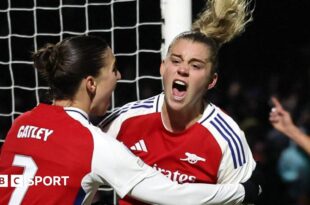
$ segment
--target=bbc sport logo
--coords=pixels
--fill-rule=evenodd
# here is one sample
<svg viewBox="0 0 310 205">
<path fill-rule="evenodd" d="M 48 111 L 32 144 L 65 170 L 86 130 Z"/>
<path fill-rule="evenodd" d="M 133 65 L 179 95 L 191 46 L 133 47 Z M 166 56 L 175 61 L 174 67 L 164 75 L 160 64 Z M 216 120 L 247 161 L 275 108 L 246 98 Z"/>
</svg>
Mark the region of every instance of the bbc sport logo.
<svg viewBox="0 0 310 205">
<path fill-rule="evenodd" d="M 14 187 L 33 186 L 37 186 L 41 185 L 46 186 L 67 186 L 69 176 L 36 176 L 32 178 L 28 177 L 26 177 L 23 175 L 0 175 L 0 187 Z"/>
<path fill-rule="evenodd" d="M 8 187 L 8 175 L 0 175 L 0 187 Z"/>
</svg>

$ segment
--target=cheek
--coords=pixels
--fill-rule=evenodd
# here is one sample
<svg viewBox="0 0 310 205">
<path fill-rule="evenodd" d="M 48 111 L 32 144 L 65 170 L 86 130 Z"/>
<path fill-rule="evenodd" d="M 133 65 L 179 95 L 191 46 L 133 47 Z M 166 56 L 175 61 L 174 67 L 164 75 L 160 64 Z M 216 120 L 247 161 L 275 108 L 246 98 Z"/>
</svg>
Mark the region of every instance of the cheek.
<svg viewBox="0 0 310 205">
<path fill-rule="evenodd" d="M 102 90 L 98 89 L 97 92 L 97 93 L 93 101 L 92 108 L 93 114 L 97 116 L 99 116 L 104 115 L 109 107 L 110 103 L 110 97 L 111 95 L 109 91 L 108 93 L 106 89 Z"/>
<path fill-rule="evenodd" d="M 163 74 L 162 77 L 164 81 L 166 81 L 174 77 L 174 76 L 176 72 L 171 68 L 169 69 L 168 67 Z"/>
<path fill-rule="evenodd" d="M 199 82 L 195 82 L 197 83 L 193 86 L 195 91 L 193 92 L 198 93 L 205 93 L 207 90 L 207 84 L 205 83 Z"/>
<path fill-rule="evenodd" d="M 105 103 L 106 100 L 107 102 L 107 98 L 108 100 L 111 94 L 110 88 L 108 88 L 109 84 L 108 83 L 106 84 L 102 84 L 97 87 L 96 94 L 94 99 L 94 103 L 97 105 L 101 103 Z"/>
<path fill-rule="evenodd" d="M 209 82 L 208 78 L 204 75 L 197 75 L 196 77 L 192 79 L 192 83 L 194 88 L 196 88 L 196 90 L 203 92 L 205 92 L 207 89 Z"/>
<path fill-rule="evenodd" d="M 107 83 L 101 85 L 97 91 L 98 100 L 99 98 L 102 101 L 104 101 L 111 98 L 109 97 L 111 96 L 114 89 L 114 85 L 113 87 L 112 82 L 111 83 L 107 82 Z"/>
</svg>

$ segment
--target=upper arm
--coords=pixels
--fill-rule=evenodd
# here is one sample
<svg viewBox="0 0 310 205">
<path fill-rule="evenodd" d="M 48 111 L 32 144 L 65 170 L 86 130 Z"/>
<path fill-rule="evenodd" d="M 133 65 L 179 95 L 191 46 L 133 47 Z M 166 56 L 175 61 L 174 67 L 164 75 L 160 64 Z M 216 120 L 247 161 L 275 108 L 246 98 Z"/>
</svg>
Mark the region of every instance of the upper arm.
<svg viewBox="0 0 310 205">
<path fill-rule="evenodd" d="M 121 196 L 126 195 L 129 191 L 134 186 L 144 178 L 149 175 L 155 171 L 150 166 L 145 165 L 143 161 L 130 152 L 127 147 L 120 142 L 113 138 L 103 133 L 99 130 L 94 134 L 94 149 L 92 163 L 92 174 L 100 177 L 96 178 L 103 184 L 107 183 L 114 188 L 117 193 Z"/>
<path fill-rule="evenodd" d="M 252 176 L 252 172 L 255 168 L 256 164 L 251 151 L 248 144 L 243 131 L 239 130 L 237 133 L 239 138 L 235 140 L 238 146 L 234 147 L 231 145 L 231 147 L 227 146 L 223 153 L 223 157 L 219 168 L 218 177 L 218 183 L 239 183 L 244 182 Z M 230 144 L 235 144 L 233 142 Z"/>
</svg>

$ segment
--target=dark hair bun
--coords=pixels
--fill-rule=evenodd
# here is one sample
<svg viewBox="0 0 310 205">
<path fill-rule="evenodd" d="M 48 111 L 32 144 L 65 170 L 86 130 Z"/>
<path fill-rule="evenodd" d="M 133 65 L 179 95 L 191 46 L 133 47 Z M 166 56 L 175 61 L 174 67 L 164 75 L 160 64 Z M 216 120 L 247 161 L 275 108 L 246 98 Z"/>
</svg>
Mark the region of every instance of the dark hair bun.
<svg viewBox="0 0 310 205">
<path fill-rule="evenodd" d="M 57 62 L 58 50 L 56 45 L 52 44 L 47 44 L 46 46 L 40 49 L 32 55 L 34 63 L 34 66 L 41 72 L 49 78 L 53 76 L 56 71 L 57 67 Z"/>
</svg>

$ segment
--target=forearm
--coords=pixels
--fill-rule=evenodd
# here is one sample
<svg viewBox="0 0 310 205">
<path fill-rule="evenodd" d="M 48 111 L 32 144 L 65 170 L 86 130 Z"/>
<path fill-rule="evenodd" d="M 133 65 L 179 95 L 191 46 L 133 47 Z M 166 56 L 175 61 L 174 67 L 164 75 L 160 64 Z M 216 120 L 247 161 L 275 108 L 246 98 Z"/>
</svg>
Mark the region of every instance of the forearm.
<svg viewBox="0 0 310 205">
<path fill-rule="evenodd" d="M 146 202 L 150 203 L 176 205 L 183 204 L 181 205 L 217 204 L 239 204 L 243 201 L 245 192 L 243 186 L 240 184 L 219 184 L 215 185 L 207 184 L 180 184 L 171 181 L 166 177 L 162 175 L 157 174 L 153 176 L 146 178 L 138 184 L 131 190 L 129 194 L 133 197 Z"/>
<path fill-rule="evenodd" d="M 310 154 L 310 140 L 309 136 L 308 136 L 299 129 L 298 127 L 294 126 L 286 133 L 293 141 L 301 147 L 309 154 Z"/>
</svg>

